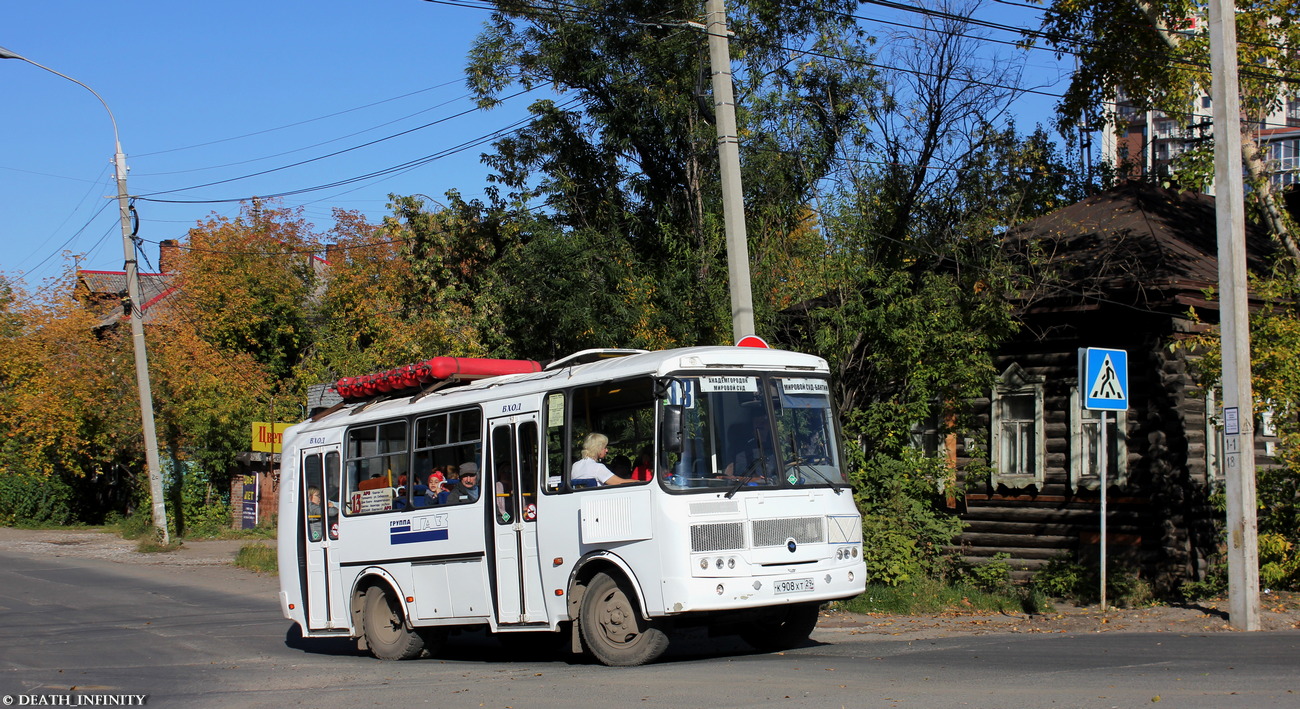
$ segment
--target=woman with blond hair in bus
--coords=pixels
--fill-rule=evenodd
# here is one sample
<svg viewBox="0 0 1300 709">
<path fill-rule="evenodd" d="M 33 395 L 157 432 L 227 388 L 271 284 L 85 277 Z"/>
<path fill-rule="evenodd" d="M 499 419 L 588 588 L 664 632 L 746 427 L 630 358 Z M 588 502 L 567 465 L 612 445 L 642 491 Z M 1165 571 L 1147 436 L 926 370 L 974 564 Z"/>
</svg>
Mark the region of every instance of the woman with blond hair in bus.
<svg viewBox="0 0 1300 709">
<path fill-rule="evenodd" d="M 618 485 L 632 482 L 631 480 L 617 476 L 607 467 L 599 461 L 608 454 L 608 437 L 600 433 L 592 432 L 586 436 L 582 450 L 582 458 L 572 466 L 571 481 L 576 482 L 580 480 L 593 480 L 596 485 Z"/>
</svg>

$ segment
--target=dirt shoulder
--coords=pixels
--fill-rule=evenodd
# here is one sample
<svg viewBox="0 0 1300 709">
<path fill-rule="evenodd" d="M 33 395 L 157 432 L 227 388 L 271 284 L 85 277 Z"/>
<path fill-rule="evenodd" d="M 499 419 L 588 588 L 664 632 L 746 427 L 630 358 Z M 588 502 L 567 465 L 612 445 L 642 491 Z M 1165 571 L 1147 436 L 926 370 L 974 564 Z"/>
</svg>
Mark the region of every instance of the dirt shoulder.
<svg viewBox="0 0 1300 709">
<path fill-rule="evenodd" d="M 258 540 L 207 540 L 185 541 L 179 549 L 167 552 L 142 553 L 137 550 L 138 541 L 125 540 L 112 533 L 92 530 L 31 530 L 0 527 L 0 549 L 49 556 L 66 556 L 101 559 L 131 564 L 174 566 L 208 566 L 231 565 L 240 547 Z M 276 540 L 264 540 L 273 547 Z"/>
<path fill-rule="evenodd" d="M 1232 632 L 1236 629 L 1227 622 L 1227 600 L 1219 599 L 1184 605 L 1165 605 L 1133 609 L 1112 609 L 1104 613 L 1097 605 L 1080 607 L 1059 601 L 1052 612 L 1037 614 L 958 612 L 911 616 L 883 614 L 860 614 L 835 611 L 823 612 L 818 631 L 889 636 L 899 639 L 922 639 L 967 634 L 1026 633 L 1164 632 L 1181 633 Z M 232 565 L 240 547 L 258 540 L 210 540 L 186 541 L 177 551 L 146 553 L 137 552 L 137 543 L 106 532 L 82 530 L 28 530 L 0 527 L 0 549 L 44 556 L 94 558 L 126 564 L 185 567 L 209 575 L 223 575 L 259 580 L 248 587 L 269 586 L 270 581 Z M 1261 595 L 1261 629 L 1268 631 L 1300 629 L 1300 593 L 1268 592 Z M 263 540 L 273 546 L 276 540 Z"/>
</svg>

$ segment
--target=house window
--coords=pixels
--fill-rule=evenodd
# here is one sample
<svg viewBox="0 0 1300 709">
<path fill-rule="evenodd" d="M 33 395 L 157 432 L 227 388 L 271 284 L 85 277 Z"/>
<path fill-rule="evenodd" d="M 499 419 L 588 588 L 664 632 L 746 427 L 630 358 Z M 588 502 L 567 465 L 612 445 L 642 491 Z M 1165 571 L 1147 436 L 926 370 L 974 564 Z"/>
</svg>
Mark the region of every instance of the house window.
<svg viewBox="0 0 1300 709">
<path fill-rule="evenodd" d="M 1076 387 L 1071 387 L 1070 410 L 1072 415 L 1071 436 L 1070 483 L 1074 490 L 1096 490 L 1100 488 L 1101 470 L 1101 412 L 1084 409 Z M 1127 478 L 1127 445 L 1125 433 L 1127 429 L 1127 411 L 1107 411 L 1106 439 L 1106 472 L 1108 485 L 1123 485 Z"/>
<path fill-rule="evenodd" d="M 939 455 L 940 446 L 939 403 L 933 402 L 926 416 L 921 420 L 914 423 L 909 432 L 910 446 L 929 458 Z"/>
<path fill-rule="evenodd" d="M 1043 483 L 1045 452 L 1043 413 L 1043 377 L 1030 377 L 1018 364 L 1012 363 L 1002 375 L 993 392 L 991 411 L 991 459 L 993 484 L 1015 489 Z"/>
</svg>

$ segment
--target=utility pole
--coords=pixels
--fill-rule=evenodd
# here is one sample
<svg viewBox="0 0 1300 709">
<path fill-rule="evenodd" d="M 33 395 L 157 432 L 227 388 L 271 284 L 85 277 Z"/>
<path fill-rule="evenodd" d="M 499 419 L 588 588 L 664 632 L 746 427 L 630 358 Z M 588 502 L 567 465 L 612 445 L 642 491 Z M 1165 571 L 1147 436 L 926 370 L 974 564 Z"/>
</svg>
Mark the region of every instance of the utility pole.
<svg viewBox="0 0 1300 709">
<path fill-rule="evenodd" d="M 755 330 L 739 151 L 728 35 L 724 0 L 706 0 L 706 30 L 708 37 L 722 193 L 732 315 L 733 340 L 738 341 L 745 336 L 757 334 Z"/>
<path fill-rule="evenodd" d="M 1225 428 L 1225 469 L 1230 623 L 1242 630 L 1260 630 L 1260 620 L 1253 400 L 1251 377 L 1249 321 L 1244 230 L 1244 195 L 1235 13 L 1234 0 L 1210 0 L 1209 11 L 1215 158 L 1216 220 L 1219 262 L 1223 405 Z"/>
<path fill-rule="evenodd" d="M 151 387 L 143 328 L 143 300 L 140 290 L 138 268 L 132 235 L 129 198 L 126 184 L 127 168 L 114 115 L 102 97 L 87 85 L 71 77 L 0 47 L 0 59 L 18 59 L 68 80 L 91 92 L 108 112 L 114 133 L 115 149 L 113 161 L 122 235 L 129 303 L 126 312 L 131 325 L 136 374 L 152 503 L 153 524 L 160 530 L 163 544 L 170 543 L 153 413 Z"/>
</svg>

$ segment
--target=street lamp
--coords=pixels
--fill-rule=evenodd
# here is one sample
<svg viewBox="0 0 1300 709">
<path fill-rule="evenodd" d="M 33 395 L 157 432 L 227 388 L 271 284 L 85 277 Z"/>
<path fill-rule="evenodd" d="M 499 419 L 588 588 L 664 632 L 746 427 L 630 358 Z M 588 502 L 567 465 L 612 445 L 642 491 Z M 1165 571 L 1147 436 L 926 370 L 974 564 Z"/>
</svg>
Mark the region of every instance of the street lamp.
<svg viewBox="0 0 1300 709">
<path fill-rule="evenodd" d="M 90 91 L 107 111 L 113 126 L 115 145 L 113 161 L 119 207 L 129 302 L 127 312 L 131 324 L 136 374 L 141 411 L 154 524 L 161 531 L 163 544 L 170 543 L 160 469 L 147 356 L 142 319 L 143 315 L 138 270 L 130 223 L 130 207 L 126 183 L 127 171 L 125 155 L 122 150 L 115 117 L 102 97 L 84 83 L 4 48 L 0 46 L 0 59 L 17 59 L 66 79 Z"/>
</svg>

